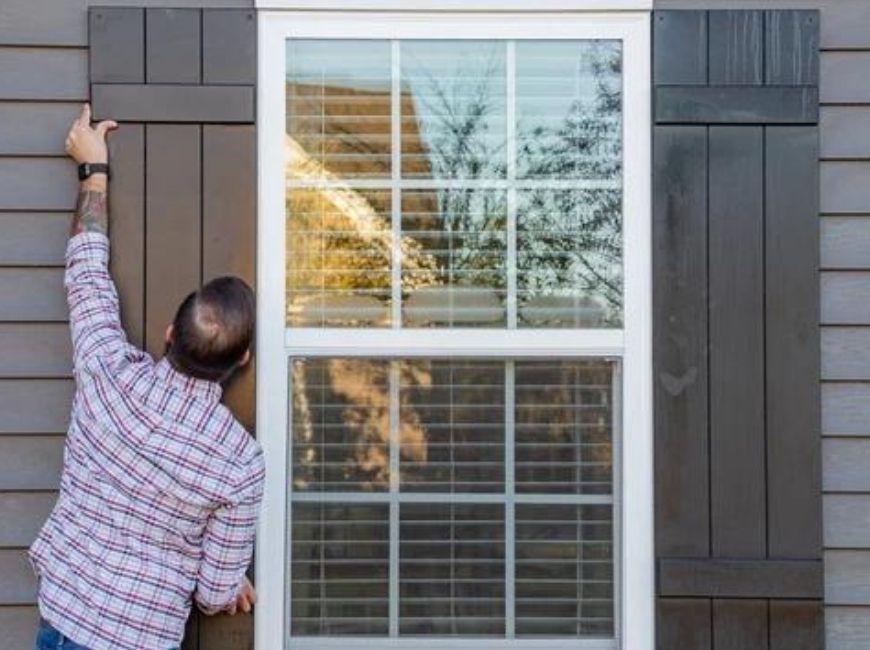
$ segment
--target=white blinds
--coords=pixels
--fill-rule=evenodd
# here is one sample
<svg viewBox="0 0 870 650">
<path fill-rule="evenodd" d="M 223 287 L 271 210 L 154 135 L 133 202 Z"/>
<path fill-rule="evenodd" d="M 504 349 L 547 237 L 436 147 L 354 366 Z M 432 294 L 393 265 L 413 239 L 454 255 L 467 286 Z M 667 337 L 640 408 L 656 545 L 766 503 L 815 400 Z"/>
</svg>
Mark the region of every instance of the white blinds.
<svg viewBox="0 0 870 650">
<path fill-rule="evenodd" d="M 291 627 L 297 635 L 453 636 L 610 638 L 613 634 L 614 607 L 613 454 L 613 405 L 614 363 L 606 360 L 549 360 L 353 359 L 327 358 L 291 360 L 293 443 L 291 505 Z"/>
<path fill-rule="evenodd" d="M 287 253 L 287 325 L 291 327 L 366 327 L 619 328 L 622 316 L 622 53 L 619 41 L 333 40 L 290 40 L 287 47 L 286 111 Z"/>
</svg>

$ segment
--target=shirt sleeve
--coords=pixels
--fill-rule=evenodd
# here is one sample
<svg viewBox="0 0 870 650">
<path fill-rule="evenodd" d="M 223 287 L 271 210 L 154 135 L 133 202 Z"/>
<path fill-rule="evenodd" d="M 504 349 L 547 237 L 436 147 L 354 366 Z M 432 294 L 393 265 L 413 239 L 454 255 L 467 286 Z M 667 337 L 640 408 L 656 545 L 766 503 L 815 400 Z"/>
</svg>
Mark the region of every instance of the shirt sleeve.
<svg viewBox="0 0 870 650">
<path fill-rule="evenodd" d="M 239 492 L 241 498 L 235 503 L 222 505 L 210 515 L 205 530 L 196 591 L 194 598 L 202 611 L 210 615 L 230 608 L 236 600 L 244 574 L 250 562 L 253 549 L 255 529 L 263 494 L 264 468 L 262 452 L 258 452 L 247 474 L 246 483 Z"/>
<path fill-rule="evenodd" d="M 120 321 L 118 296 L 108 268 L 109 256 L 109 239 L 101 233 L 85 232 L 72 237 L 69 241 L 66 253 L 65 284 L 70 315 L 74 366 L 79 369 L 93 359 L 109 356 L 125 351 L 130 347 Z"/>
</svg>

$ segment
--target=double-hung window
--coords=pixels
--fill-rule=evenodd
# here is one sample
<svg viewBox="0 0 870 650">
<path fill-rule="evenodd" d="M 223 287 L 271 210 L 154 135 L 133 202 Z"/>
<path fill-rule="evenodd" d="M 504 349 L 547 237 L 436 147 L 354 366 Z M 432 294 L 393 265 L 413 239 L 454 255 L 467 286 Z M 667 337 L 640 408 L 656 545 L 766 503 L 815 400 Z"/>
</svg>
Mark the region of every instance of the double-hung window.
<svg viewBox="0 0 870 650">
<path fill-rule="evenodd" d="M 268 457 L 268 483 L 258 547 L 258 648 L 652 648 L 652 596 L 649 236 L 649 27 L 647 14 L 507 14 L 265 13 L 261 13 L 258 430 Z"/>
</svg>

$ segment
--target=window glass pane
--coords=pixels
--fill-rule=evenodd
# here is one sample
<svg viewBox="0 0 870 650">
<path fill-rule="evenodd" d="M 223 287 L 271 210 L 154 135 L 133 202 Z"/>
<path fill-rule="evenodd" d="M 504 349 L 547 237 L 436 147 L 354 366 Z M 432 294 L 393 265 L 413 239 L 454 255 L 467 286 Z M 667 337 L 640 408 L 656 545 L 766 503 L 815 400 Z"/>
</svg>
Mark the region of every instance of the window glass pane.
<svg viewBox="0 0 870 650">
<path fill-rule="evenodd" d="M 613 436 L 615 363 L 609 360 L 401 359 L 325 359 L 291 359 L 292 420 L 291 543 L 291 628 L 295 635 L 478 637 L 614 637 Z"/>
<path fill-rule="evenodd" d="M 517 504 L 516 515 L 516 633 L 518 637 L 535 636 L 612 637 L 614 633 L 612 506 L 606 505 Z"/>
<path fill-rule="evenodd" d="M 288 40 L 286 92 L 287 118 L 287 148 L 290 152 L 288 176 L 295 179 L 314 180 L 332 180 L 354 178 L 388 178 L 391 173 L 391 58 L 389 42 L 360 40 Z"/>
<path fill-rule="evenodd" d="M 287 325 L 293 327 L 361 327 L 618 328 L 622 326 L 622 54 L 620 41 L 592 40 L 400 40 L 289 40 L 287 46 L 287 131 L 285 143 L 287 194 Z"/>
<path fill-rule="evenodd" d="M 612 362 L 595 362 L 555 361 L 516 362 L 515 381 L 515 479 L 517 492 L 533 493 L 610 494 L 612 487 L 613 375 Z"/>
<path fill-rule="evenodd" d="M 503 636 L 505 611 L 504 526 L 504 507 L 500 504 L 438 504 L 402 503 L 400 509 L 400 554 L 399 631 L 401 635 L 444 636 Z"/>
<path fill-rule="evenodd" d="M 500 41 L 424 41 L 401 42 L 401 101 L 402 176 L 406 178 L 455 179 L 502 178 L 505 174 L 506 148 L 506 105 L 505 44 Z"/>
<path fill-rule="evenodd" d="M 297 360 L 292 363 L 292 460 L 293 490 L 298 492 L 339 491 L 377 491 L 387 489 L 389 480 L 390 393 L 389 388 L 389 361 L 364 359 L 330 359 L 326 360 Z"/>
<path fill-rule="evenodd" d="M 530 190 L 518 192 L 517 227 L 517 284 L 518 320 L 521 327 L 566 327 L 583 328 L 622 327 L 622 195 L 620 190 Z"/>
<path fill-rule="evenodd" d="M 504 362 L 464 361 L 408 361 L 402 363 L 400 395 L 401 477 L 400 490 L 412 492 L 502 492 L 504 488 Z"/>
<path fill-rule="evenodd" d="M 291 602 L 292 611 L 291 634 L 300 636 L 325 635 L 384 636 L 388 633 L 389 591 L 388 578 L 389 556 L 389 530 L 388 507 L 375 504 L 347 505 L 314 503 L 292 503 Z"/>
<path fill-rule="evenodd" d="M 287 323 L 294 326 L 311 327 L 332 327 L 361 325 L 384 326 L 390 321 L 392 235 L 390 217 L 390 192 L 327 188 L 323 189 L 294 189 L 288 192 L 287 210 L 290 215 L 287 228 Z"/>
<path fill-rule="evenodd" d="M 518 41 L 516 47 L 517 168 L 519 178 L 590 179 L 620 181 L 621 167 L 621 42 L 615 41 Z"/>
<path fill-rule="evenodd" d="M 417 245 L 410 248 L 413 256 L 403 255 L 402 276 L 403 304 L 403 324 L 408 327 L 441 326 L 469 327 L 473 326 L 504 327 L 506 320 L 506 290 L 507 218 L 506 195 L 505 191 L 459 189 L 409 190 L 402 192 L 402 233 Z"/>
</svg>

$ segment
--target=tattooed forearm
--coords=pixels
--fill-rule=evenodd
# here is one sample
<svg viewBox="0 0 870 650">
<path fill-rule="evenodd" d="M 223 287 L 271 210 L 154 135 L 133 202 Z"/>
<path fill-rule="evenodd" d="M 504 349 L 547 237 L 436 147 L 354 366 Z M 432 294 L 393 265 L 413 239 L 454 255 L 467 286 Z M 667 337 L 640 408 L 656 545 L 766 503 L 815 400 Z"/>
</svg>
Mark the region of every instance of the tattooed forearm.
<svg viewBox="0 0 870 650">
<path fill-rule="evenodd" d="M 105 191 L 88 190 L 84 189 L 79 193 L 75 216 L 72 227 L 73 235 L 85 232 L 97 232 L 107 234 L 108 228 L 107 195 Z"/>
</svg>

